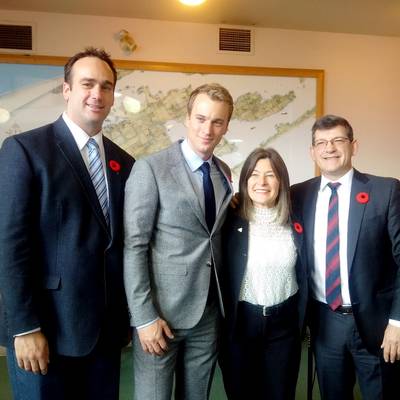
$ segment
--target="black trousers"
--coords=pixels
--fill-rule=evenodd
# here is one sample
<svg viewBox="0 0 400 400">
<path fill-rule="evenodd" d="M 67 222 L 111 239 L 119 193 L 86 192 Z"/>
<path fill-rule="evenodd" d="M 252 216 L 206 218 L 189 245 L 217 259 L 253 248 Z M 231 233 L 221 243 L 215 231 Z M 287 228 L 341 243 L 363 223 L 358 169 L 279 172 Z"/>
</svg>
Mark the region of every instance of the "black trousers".
<svg viewBox="0 0 400 400">
<path fill-rule="evenodd" d="M 228 399 L 233 400 L 258 399 L 279 400 L 294 399 L 300 360 L 301 344 L 298 323 L 297 296 L 295 295 L 279 305 L 271 307 L 264 312 L 262 307 L 239 301 L 235 334 L 225 331 L 222 338 L 220 358 L 220 364 L 223 376 L 224 384 Z"/>
<path fill-rule="evenodd" d="M 399 396 L 398 382 L 400 378 L 400 361 L 393 364 L 383 362 L 383 357 L 370 353 L 365 347 L 360 336 L 352 314 L 344 314 L 332 311 L 327 305 L 316 301 L 312 301 L 310 311 L 310 326 L 312 345 L 315 357 L 318 380 L 322 400 L 352 400 L 354 387 L 357 377 L 363 400 L 378 400 L 383 399 L 391 400 Z"/>
</svg>

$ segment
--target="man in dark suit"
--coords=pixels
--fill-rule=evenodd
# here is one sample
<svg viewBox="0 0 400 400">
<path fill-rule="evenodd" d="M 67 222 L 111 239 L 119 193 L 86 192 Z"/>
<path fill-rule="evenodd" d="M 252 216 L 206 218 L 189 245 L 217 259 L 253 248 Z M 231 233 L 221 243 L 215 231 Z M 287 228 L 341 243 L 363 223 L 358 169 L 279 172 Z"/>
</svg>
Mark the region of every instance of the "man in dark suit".
<svg viewBox="0 0 400 400">
<path fill-rule="evenodd" d="M 362 173 L 352 167 L 352 157 L 356 154 L 358 145 L 349 122 L 339 116 L 327 115 L 316 121 L 312 129 L 311 155 L 321 171 L 321 176 L 293 186 L 293 205 L 296 211 L 302 214 L 308 254 L 308 271 L 311 289 L 310 316 L 311 338 L 316 361 L 316 367 L 322 399 L 352 399 L 356 375 L 364 399 L 393 399 L 395 385 L 399 377 L 400 343 L 400 182 L 396 179 L 379 177 Z"/>
<path fill-rule="evenodd" d="M 232 97 L 226 89 L 217 84 L 205 84 L 193 91 L 188 102 L 187 127 L 187 136 L 185 140 L 175 143 L 165 150 L 140 160 L 135 164 L 126 186 L 124 272 L 125 284 L 129 306 L 132 315 L 131 324 L 136 328 L 133 336 L 135 392 L 135 400 L 147 400 L 151 399 L 170 400 L 175 373 L 175 399 L 206 400 L 209 396 L 217 355 L 217 344 L 219 321 L 218 305 L 220 298 L 218 271 L 221 265 L 221 229 L 231 197 L 230 172 L 224 162 L 213 155 L 213 151 L 227 130 L 233 107 Z M 134 190 L 140 186 L 140 192 Z"/>
<path fill-rule="evenodd" d="M 10 378 L 15 399 L 108 399 L 118 399 L 120 356 L 120 349 L 128 340 L 129 321 L 123 283 L 122 265 L 123 233 L 122 215 L 125 183 L 134 161 L 131 156 L 101 134 L 102 124 L 113 104 L 116 79 L 116 70 L 109 56 L 102 50 L 90 48 L 72 57 L 64 67 L 63 95 L 67 103 L 66 112 L 52 124 L 6 139 L 0 151 L 0 185 L 2 192 L 0 199 L 0 290 L 3 310 L 0 322 L 1 337 L 6 337 Z"/>
</svg>

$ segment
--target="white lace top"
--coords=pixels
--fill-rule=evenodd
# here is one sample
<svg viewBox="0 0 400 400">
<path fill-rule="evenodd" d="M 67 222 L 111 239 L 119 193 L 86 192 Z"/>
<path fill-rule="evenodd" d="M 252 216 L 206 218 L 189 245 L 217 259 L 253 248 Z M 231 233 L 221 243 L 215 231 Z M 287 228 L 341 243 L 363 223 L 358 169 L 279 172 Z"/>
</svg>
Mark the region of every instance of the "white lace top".
<svg viewBox="0 0 400 400">
<path fill-rule="evenodd" d="M 240 293 L 239 300 L 243 300 L 257 305 L 270 306 L 278 304 L 284 301 L 297 292 L 298 288 L 296 277 L 295 266 L 297 258 L 297 254 L 290 226 L 278 224 L 276 220 L 277 214 L 276 208 L 253 208 L 253 217 L 249 224 L 249 235 L 248 258 Z"/>
</svg>

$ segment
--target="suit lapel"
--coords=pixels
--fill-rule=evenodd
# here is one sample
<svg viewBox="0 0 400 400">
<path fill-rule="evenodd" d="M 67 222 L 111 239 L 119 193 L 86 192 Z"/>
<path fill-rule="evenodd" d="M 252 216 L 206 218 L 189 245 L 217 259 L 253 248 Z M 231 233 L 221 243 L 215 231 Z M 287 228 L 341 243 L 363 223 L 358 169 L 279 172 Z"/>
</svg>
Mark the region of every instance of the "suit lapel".
<svg viewBox="0 0 400 400">
<path fill-rule="evenodd" d="M 231 177 L 227 175 L 219 162 L 218 158 L 214 156 L 213 159 L 220 173 L 223 177 L 223 184 L 225 191 L 224 198 L 216 214 L 216 219 L 214 224 L 213 231 L 218 230 L 224 221 L 225 211 L 229 204 L 231 200 L 233 192 L 233 187 L 231 183 Z"/>
<path fill-rule="evenodd" d="M 318 193 L 320 186 L 321 178 L 319 177 L 311 181 L 306 189 L 302 203 L 302 207 L 306 244 L 308 260 L 308 265 L 313 267 L 314 263 L 314 237 L 315 215 Z"/>
<path fill-rule="evenodd" d="M 109 231 L 99 202 L 88 171 L 81 154 L 71 133 L 61 116 L 54 124 L 56 140 L 58 146 L 62 154 L 66 160 L 79 183 L 90 205 L 100 224 L 107 233 Z"/>
<path fill-rule="evenodd" d="M 361 225 L 367 203 L 361 202 L 357 200 L 357 194 L 363 193 L 370 194 L 371 186 L 367 177 L 356 170 L 354 170 L 354 174 L 352 182 L 350 201 L 348 225 L 348 232 L 347 236 L 348 244 L 347 250 L 348 258 L 348 270 L 351 270 L 359 235 Z"/>
<path fill-rule="evenodd" d="M 245 269 L 247 264 L 248 254 L 249 230 L 249 222 L 238 217 L 237 223 L 234 229 L 235 239 L 233 242 L 238 246 L 238 260 L 234 262 L 234 266 L 238 267 L 237 271 L 232 271 L 232 275 L 235 280 L 235 299 L 239 300 L 239 296 L 242 282 L 244 277 Z"/>
<path fill-rule="evenodd" d="M 208 229 L 203 210 L 200 202 L 196 194 L 196 192 L 189 177 L 188 172 L 185 166 L 186 162 L 180 148 L 180 144 L 178 141 L 172 149 L 173 151 L 171 159 L 171 163 L 170 172 L 173 179 L 183 192 L 186 200 L 187 200 L 193 210 L 194 213 L 206 230 Z"/>
<path fill-rule="evenodd" d="M 121 177 L 119 173 L 119 169 L 121 167 L 118 155 L 111 144 L 111 141 L 107 137 L 103 136 L 103 141 L 105 153 L 106 167 L 106 173 L 108 186 L 109 196 L 109 203 L 110 225 L 111 236 L 114 237 L 115 233 L 114 231 L 118 225 L 118 217 L 121 212 L 121 208 L 122 204 L 121 197 L 122 190 L 121 185 Z"/>
</svg>

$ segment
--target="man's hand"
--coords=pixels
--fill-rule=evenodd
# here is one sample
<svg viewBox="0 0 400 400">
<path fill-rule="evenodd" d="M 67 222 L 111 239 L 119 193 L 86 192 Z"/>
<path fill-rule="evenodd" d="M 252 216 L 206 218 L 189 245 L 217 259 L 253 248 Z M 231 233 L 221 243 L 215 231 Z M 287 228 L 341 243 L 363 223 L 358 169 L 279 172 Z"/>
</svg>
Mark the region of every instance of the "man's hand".
<svg viewBox="0 0 400 400">
<path fill-rule="evenodd" d="M 161 356 L 168 348 L 166 338 L 173 339 L 174 337 L 166 321 L 162 319 L 159 319 L 150 325 L 143 328 L 138 329 L 137 331 L 143 351 L 153 354 Z"/>
<path fill-rule="evenodd" d="M 386 329 L 384 335 L 383 341 L 381 347 L 383 350 L 383 355 L 385 362 L 389 362 L 393 363 L 397 360 L 400 360 L 400 327 L 395 326 L 390 324 L 388 324 Z"/>
<path fill-rule="evenodd" d="M 41 331 L 32 333 L 14 337 L 14 345 L 18 366 L 26 371 L 30 371 L 36 374 L 40 373 L 43 375 L 47 374 L 49 359 L 49 349 L 47 340 Z"/>
</svg>

